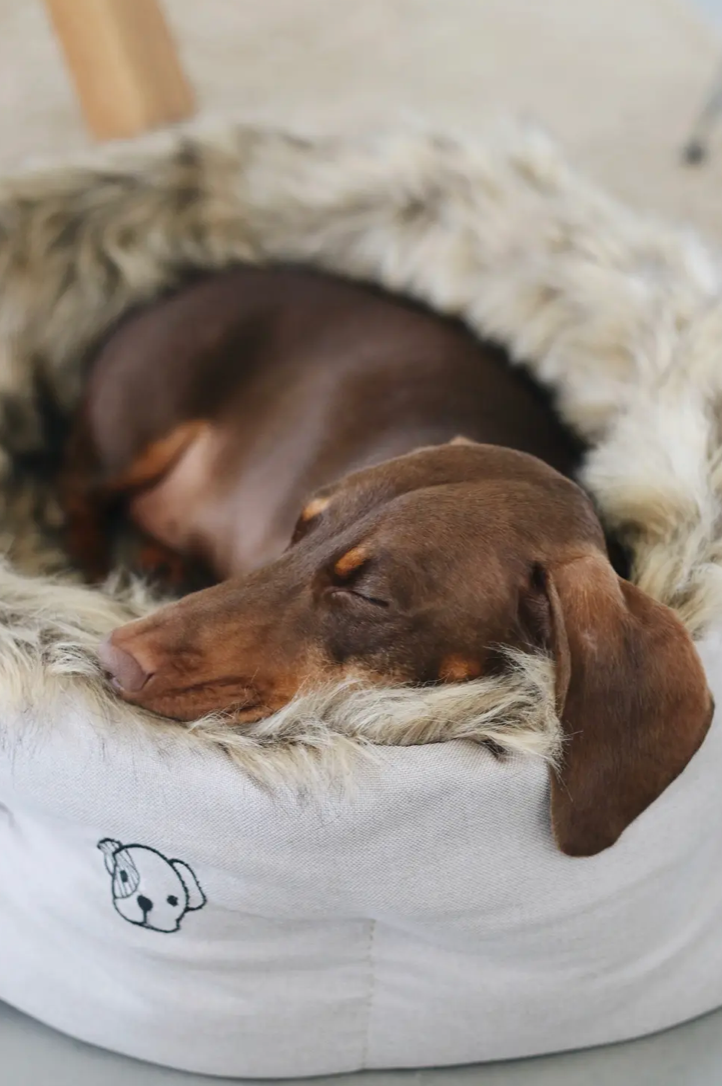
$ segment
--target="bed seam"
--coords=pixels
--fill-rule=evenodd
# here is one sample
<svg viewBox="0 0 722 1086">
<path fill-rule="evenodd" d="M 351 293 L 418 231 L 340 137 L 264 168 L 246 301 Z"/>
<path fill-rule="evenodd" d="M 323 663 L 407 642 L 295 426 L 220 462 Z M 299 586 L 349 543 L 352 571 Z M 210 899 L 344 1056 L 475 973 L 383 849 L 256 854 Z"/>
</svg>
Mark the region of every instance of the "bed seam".
<svg viewBox="0 0 722 1086">
<path fill-rule="evenodd" d="M 376 981 L 375 960 L 374 956 L 377 924 L 377 920 L 370 920 L 366 954 L 368 985 L 368 989 L 365 1002 L 365 1027 L 360 1070 L 367 1070 L 370 1046 L 370 1037 L 371 1019 L 376 989 Z"/>
</svg>

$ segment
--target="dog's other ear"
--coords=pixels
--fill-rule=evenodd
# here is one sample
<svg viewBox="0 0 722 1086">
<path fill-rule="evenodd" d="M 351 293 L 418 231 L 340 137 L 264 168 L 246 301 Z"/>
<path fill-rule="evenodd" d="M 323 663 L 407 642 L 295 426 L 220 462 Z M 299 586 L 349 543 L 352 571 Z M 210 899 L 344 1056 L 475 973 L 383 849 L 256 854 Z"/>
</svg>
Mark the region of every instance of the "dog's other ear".
<svg viewBox="0 0 722 1086">
<path fill-rule="evenodd" d="M 705 738 L 714 710 L 704 671 L 689 634 L 673 612 L 616 575 L 602 552 L 536 570 L 529 597 L 522 602 L 522 616 L 536 643 L 545 642 L 555 661 L 557 704 L 564 734 L 560 767 L 551 779 L 551 816 L 554 835 L 561 851 L 574 856 L 591 856 L 611 846 L 630 823 L 655 800 L 682 771 Z"/>
<path fill-rule="evenodd" d="M 189 866 L 182 861 L 173 859 L 169 862 L 178 875 L 186 890 L 188 899 L 188 911 L 194 911 L 200 909 L 206 904 L 206 897 L 195 875 Z"/>
<path fill-rule="evenodd" d="M 464 445 L 469 446 L 477 444 L 477 443 L 466 437 L 462 435 L 457 435 L 448 443 L 451 445 Z"/>
<path fill-rule="evenodd" d="M 115 867 L 115 855 L 122 847 L 119 841 L 112 839 L 103 839 L 98 843 L 97 847 L 103 854 L 106 869 L 109 874 L 113 874 Z"/>
</svg>

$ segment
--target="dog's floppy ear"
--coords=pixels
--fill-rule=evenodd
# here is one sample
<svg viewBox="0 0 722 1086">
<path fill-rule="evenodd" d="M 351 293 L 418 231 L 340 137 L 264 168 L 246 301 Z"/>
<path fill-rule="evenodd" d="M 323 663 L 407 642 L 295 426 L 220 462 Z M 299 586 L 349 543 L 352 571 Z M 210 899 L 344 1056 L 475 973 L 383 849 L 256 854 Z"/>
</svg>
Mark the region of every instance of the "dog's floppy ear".
<svg viewBox="0 0 722 1086">
<path fill-rule="evenodd" d="M 657 798 L 680 773 L 701 744 L 712 720 L 713 704 L 704 671 L 689 634 L 673 612 L 615 574 L 604 554 L 595 552 L 559 564 L 536 568 L 531 596 L 532 620 L 553 656 L 556 668 L 556 693 L 564 740 L 560 766 L 551 779 L 551 816 L 554 835 L 561 850 L 572 856 L 591 856 L 612 845 L 628 825 Z"/>
<path fill-rule="evenodd" d="M 200 909 L 206 904 L 206 897 L 194 873 L 188 865 L 182 861 L 174 859 L 169 862 L 178 875 L 186 890 L 188 899 L 188 911 L 194 911 Z"/>
</svg>

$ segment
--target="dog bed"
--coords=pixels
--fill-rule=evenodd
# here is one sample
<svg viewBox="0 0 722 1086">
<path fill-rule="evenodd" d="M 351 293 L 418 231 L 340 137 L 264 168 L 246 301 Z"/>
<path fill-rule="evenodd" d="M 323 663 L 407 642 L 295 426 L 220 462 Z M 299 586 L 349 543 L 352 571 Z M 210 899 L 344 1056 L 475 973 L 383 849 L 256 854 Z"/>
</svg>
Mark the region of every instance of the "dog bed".
<svg viewBox="0 0 722 1086">
<path fill-rule="evenodd" d="M 116 579 L 102 591 L 84 588 L 66 567 L 58 543 L 59 515 L 46 470 L 58 452 L 53 434 L 77 401 L 89 350 L 124 311 L 173 287 L 189 270 L 221 268 L 239 260 L 305 262 L 383 284 L 457 316 L 497 341 L 557 395 L 561 414 L 592 446 L 584 477 L 607 523 L 632 550 L 634 580 L 677 611 L 697 639 L 713 691 L 722 703 L 721 366 L 722 266 L 695 238 L 622 208 L 577 176 L 539 133 L 512 127 L 477 143 L 412 133 L 375 140 L 314 139 L 230 126 L 176 132 L 7 180 L 0 187 L 0 523 L 6 555 L 0 582 L 0 998 L 75 1037 L 147 1060 L 211 1074 L 266 1078 L 496 1060 L 620 1040 L 666 1027 L 722 1005 L 722 790 L 719 786 L 722 738 L 719 719 L 685 772 L 610 850 L 590 859 L 568 859 L 554 848 L 549 827 L 547 767 L 559 744 L 548 663 L 523 657 L 511 677 L 423 691 L 329 690 L 299 699 L 272 719 L 235 731 L 208 720 L 186 727 L 144 716 L 111 697 L 96 666 L 95 645 L 115 625 L 154 606 L 141 587 Z M 151 926 L 139 927 L 141 895 L 154 901 Z"/>
</svg>

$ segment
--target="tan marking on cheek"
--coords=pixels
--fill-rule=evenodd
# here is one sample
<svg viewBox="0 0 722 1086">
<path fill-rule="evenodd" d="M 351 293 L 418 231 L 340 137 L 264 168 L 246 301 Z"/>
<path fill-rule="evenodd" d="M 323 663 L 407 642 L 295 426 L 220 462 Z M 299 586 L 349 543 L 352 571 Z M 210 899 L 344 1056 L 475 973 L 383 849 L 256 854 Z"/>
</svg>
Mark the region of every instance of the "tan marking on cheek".
<svg viewBox="0 0 722 1086">
<path fill-rule="evenodd" d="M 309 521 L 324 511 L 330 504 L 330 498 L 319 497 L 312 500 L 306 505 L 301 514 L 302 521 Z"/>
<path fill-rule="evenodd" d="M 367 559 L 368 553 L 364 547 L 358 546 L 350 550 L 335 563 L 334 570 L 335 574 L 340 577 L 346 577 L 362 566 Z"/>
<path fill-rule="evenodd" d="M 451 654 L 442 660 L 439 670 L 439 679 L 443 682 L 461 682 L 478 677 L 481 672 L 481 665 L 477 660 L 457 654 Z"/>
<path fill-rule="evenodd" d="M 401 670 L 387 665 L 382 672 L 376 669 L 357 658 L 341 665 L 339 672 L 340 677 L 344 680 L 356 681 L 366 686 L 378 686 L 385 687 L 399 685 L 405 685 L 414 678 Z"/>
</svg>

